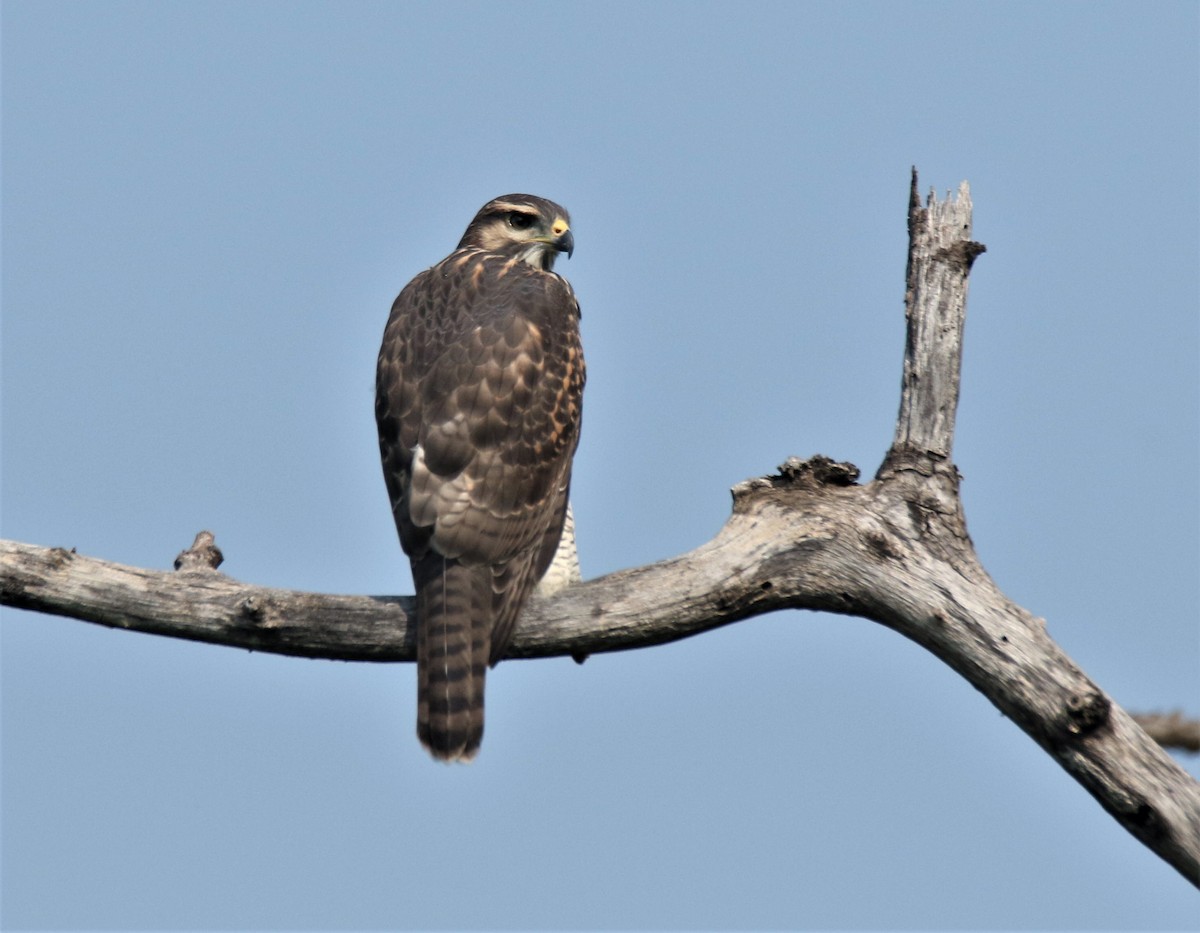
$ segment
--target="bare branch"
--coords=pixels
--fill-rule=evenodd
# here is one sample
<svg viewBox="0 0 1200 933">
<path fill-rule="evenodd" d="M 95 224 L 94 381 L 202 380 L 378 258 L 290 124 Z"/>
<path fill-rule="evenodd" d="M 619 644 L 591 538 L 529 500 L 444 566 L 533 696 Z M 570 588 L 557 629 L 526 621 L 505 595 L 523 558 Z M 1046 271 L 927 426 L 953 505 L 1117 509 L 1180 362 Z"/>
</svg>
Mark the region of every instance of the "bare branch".
<svg viewBox="0 0 1200 933">
<path fill-rule="evenodd" d="M 39 547 L 11 541 L 0 541 L 0 604 L 75 618 L 116 628 L 289 655 L 346 660 L 412 661 L 416 634 L 409 630 L 413 598 L 326 595 L 282 590 L 243 584 L 201 564 L 173 573 L 137 568 L 79 555 L 72 550 Z"/>
<path fill-rule="evenodd" d="M 1158 743 L 1164 747 L 1177 749 L 1191 753 L 1200 753 L 1200 720 L 1185 718 L 1181 712 L 1176 711 L 1169 714 L 1133 714 L 1133 719 Z"/>
<path fill-rule="evenodd" d="M 946 463 L 951 457 L 959 390 L 968 275 L 975 259 L 987 248 L 971 239 L 973 207 L 967 182 L 961 184 L 956 198 L 938 202 L 931 191 L 924 207 L 920 201 L 916 168 L 912 172 L 908 217 L 910 245 L 906 276 L 906 310 L 907 330 L 900 409 L 893 444 L 883 467 L 893 467 L 912 454 Z"/>
<path fill-rule="evenodd" d="M 909 211 L 908 324 L 900 413 L 893 443 L 873 482 L 857 485 L 858 468 L 823 458 L 787 461 L 778 474 L 736 486 L 731 517 L 715 538 L 695 550 L 672 559 L 567 587 L 553 596 L 533 599 L 520 620 L 510 657 L 580 656 L 668 642 L 778 608 L 816 609 L 871 618 L 924 646 L 968 680 L 1042 747 L 1131 833 L 1200 887 L 1200 786 L 1050 640 L 1043 622 L 1007 599 L 980 565 L 966 529 L 952 454 L 968 273 L 983 247 L 971 240 L 970 197 L 965 183 L 954 200 L 918 202 L 915 173 Z M 215 571 L 215 542 L 200 535 L 175 574 L 130 568 L 57 549 L 0 541 L 0 600 L 5 604 L 146 632 L 292 655 L 378 661 L 413 659 L 412 598 L 320 595 L 241 584 Z"/>
<path fill-rule="evenodd" d="M 535 599 L 522 616 L 510 654 L 514 657 L 575 656 L 661 644 L 774 609 L 805 608 L 866 616 L 887 625 L 925 646 L 969 680 L 1083 784 L 1121 824 L 1195 882 L 1200 864 L 1200 787 L 1067 657 L 1046 633 L 1044 624 L 1007 600 L 965 551 L 953 521 L 904 494 L 906 484 L 895 480 L 845 486 L 852 469 L 818 458 L 786 463 L 780 475 L 746 482 L 734 490 L 734 512 L 715 538 L 688 554 L 569 587 L 550 599 Z M 412 600 L 407 597 L 342 596 L 285 591 L 242 584 L 212 570 L 171 573 L 132 568 L 58 550 L 0 541 L 0 598 L 5 604 L 81 618 L 105 625 L 284 654 L 351 660 L 401 661 L 413 659 Z"/>
</svg>

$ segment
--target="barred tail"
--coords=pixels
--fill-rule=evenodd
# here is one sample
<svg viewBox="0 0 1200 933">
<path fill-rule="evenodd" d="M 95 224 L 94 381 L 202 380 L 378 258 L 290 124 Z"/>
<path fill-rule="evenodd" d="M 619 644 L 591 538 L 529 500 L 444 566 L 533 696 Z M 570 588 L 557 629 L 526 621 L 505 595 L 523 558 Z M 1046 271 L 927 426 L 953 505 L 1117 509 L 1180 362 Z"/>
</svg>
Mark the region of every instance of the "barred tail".
<svg viewBox="0 0 1200 933">
<path fill-rule="evenodd" d="M 476 755 L 482 739 L 484 720 L 484 684 L 490 648 L 492 617 L 491 573 L 488 567 L 468 566 L 432 553 L 414 564 L 418 621 L 418 738 L 434 758 L 446 761 L 469 761 Z"/>
</svg>

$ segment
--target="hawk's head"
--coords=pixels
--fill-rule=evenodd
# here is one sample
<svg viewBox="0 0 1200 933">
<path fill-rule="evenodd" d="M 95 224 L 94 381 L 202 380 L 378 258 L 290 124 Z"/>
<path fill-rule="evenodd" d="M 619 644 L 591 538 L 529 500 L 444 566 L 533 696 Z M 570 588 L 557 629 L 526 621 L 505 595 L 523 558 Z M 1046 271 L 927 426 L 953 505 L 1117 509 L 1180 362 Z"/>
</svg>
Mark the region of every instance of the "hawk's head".
<svg viewBox="0 0 1200 933">
<path fill-rule="evenodd" d="M 492 200 L 479 211 L 468 227 L 459 244 L 459 248 L 474 247 L 517 257 L 539 269 L 550 271 L 559 252 L 573 253 L 574 242 L 567 210 L 552 202 L 532 195 L 512 194 Z"/>
</svg>

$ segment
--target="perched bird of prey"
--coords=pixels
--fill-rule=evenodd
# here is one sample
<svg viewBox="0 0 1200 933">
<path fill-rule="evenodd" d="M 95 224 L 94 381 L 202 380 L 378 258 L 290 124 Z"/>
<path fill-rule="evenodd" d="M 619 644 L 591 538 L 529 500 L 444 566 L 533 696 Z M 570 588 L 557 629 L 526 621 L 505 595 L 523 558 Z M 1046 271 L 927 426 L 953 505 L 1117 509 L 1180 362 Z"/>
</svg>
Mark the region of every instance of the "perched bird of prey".
<svg viewBox="0 0 1200 933">
<path fill-rule="evenodd" d="M 579 334 L 580 309 L 570 284 L 552 269 L 559 252 L 572 255 L 574 243 L 567 211 L 548 200 L 517 193 L 491 200 L 473 218 L 454 253 L 414 278 L 394 301 L 378 358 L 375 406 L 383 470 L 401 543 L 411 562 L 416 591 L 418 636 L 418 738 L 436 759 L 471 760 L 482 739 L 485 673 L 504 655 L 521 608 L 551 563 L 563 531 L 574 453 L 578 442 L 585 369 Z"/>
</svg>

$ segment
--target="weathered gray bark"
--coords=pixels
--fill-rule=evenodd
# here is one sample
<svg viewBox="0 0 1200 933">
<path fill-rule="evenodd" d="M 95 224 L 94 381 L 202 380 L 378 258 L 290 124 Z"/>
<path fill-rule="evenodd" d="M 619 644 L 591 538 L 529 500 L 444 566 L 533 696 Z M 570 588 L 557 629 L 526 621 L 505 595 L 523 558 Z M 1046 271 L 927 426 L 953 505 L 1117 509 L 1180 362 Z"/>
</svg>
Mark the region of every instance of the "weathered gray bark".
<svg viewBox="0 0 1200 933">
<path fill-rule="evenodd" d="M 952 453 L 968 272 L 983 247 L 972 241 L 969 191 L 964 183 L 955 199 L 920 201 L 914 173 L 909 213 L 910 243 L 906 303 L 908 326 L 900 410 L 894 441 L 873 481 L 859 485 L 857 468 L 822 458 L 787 461 L 778 475 L 744 482 L 734 489 L 732 516 L 713 540 L 679 557 L 571 586 L 551 598 L 534 600 L 523 615 L 510 652 L 514 658 L 586 654 L 655 645 L 776 609 L 803 608 L 864 616 L 891 627 L 930 650 L 982 692 L 1092 794 L 1125 828 L 1200 887 L 1200 786 L 1050 640 L 1043 622 L 1006 599 L 980 564 L 966 530 Z M 130 568 L 60 550 L 0 541 L 0 598 L 4 604 L 69 616 L 111 626 L 284 654 L 351 660 L 404 661 L 413 660 L 412 598 L 338 596 L 276 590 L 240 583 L 214 571 L 221 558 L 210 536 L 199 536 L 171 573 Z"/>
</svg>

